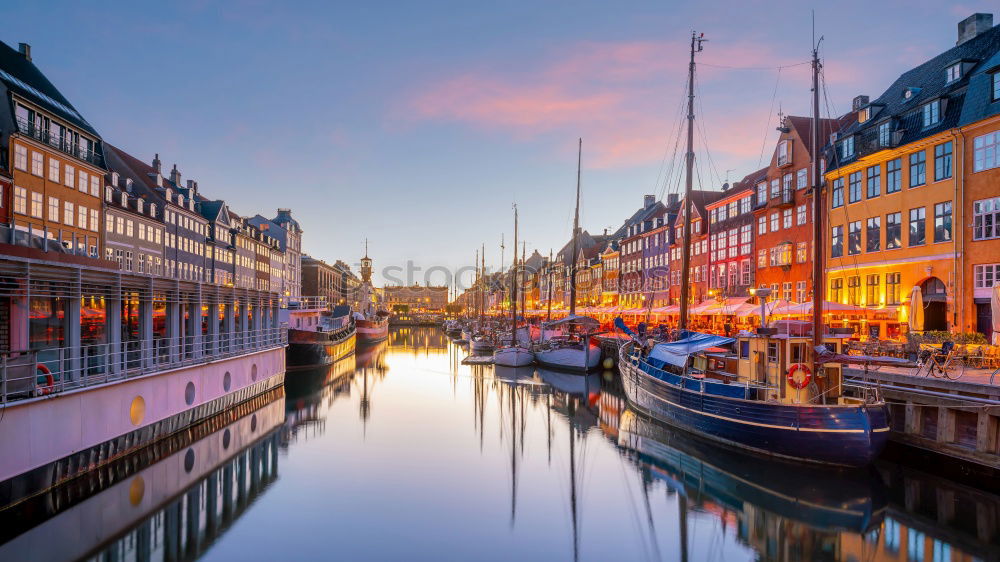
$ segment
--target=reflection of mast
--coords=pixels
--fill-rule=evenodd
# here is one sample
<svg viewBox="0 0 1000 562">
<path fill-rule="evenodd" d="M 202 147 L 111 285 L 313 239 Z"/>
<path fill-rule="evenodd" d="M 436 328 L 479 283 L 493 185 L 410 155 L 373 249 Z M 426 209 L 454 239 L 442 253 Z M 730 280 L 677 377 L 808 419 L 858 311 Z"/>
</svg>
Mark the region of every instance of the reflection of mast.
<svg viewBox="0 0 1000 562">
<path fill-rule="evenodd" d="M 578 534 L 577 511 L 576 480 L 575 457 L 575 431 L 572 419 L 570 417 L 569 424 L 570 469 L 570 488 L 571 513 L 573 536 L 573 557 L 574 561 L 578 560 Z"/>
<path fill-rule="evenodd" d="M 687 499 L 683 493 L 678 493 L 679 519 L 680 543 L 680 558 L 681 562 L 687 562 L 688 556 L 687 516 L 688 512 Z"/>
<path fill-rule="evenodd" d="M 640 474 L 645 507 L 648 525 L 649 527 L 650 537 L 656 560 L 660 560 L 661 556 L 659 551 L 658 544 L 651 507 L 649 499 L 649 488 L 651 483 L 647 477 L 649 471 L 643 471 Z"/>
</svg>

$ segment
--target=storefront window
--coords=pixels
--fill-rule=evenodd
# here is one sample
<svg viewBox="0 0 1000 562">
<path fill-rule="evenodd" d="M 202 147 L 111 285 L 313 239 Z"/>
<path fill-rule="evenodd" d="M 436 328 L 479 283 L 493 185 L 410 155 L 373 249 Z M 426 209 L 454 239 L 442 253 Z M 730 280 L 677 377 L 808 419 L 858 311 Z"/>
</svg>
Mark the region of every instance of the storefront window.
<svg viewBox="0 0 1000 562">
<path fill-rule="evenodd" d="M 31 350 L 65 347 L 65 327 L 66 299 L 59 297 L 30 297 L 29 330 L 29 342 Z"/>
</svg>

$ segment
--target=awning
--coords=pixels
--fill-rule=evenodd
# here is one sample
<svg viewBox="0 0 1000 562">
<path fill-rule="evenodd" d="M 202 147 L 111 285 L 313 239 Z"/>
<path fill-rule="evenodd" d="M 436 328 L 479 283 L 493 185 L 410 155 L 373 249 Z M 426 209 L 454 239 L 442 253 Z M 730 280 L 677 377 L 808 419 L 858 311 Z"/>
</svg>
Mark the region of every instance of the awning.
<svg viewBox="0 0 1000 562">
<path fill-rule="evenodd" d="M 691 307 L 688 312 L 692 315 L 703 315 L 712 313 L 714 309 L 721 309 L 719 303 L 713 300 L 705 300 L 698 304 Z"/>
<path fill-rule="evenodd" d="M 686 337 L 669 343 L 662 343 L 655 345 L 649 354 L 649 358 L 668 364 L 683 368 L 686 364 L 688 358 L 691 354 L 711 348 L 723 346 L 733 343 L 735 339 L 716 335 L 697 332 L 687 332 Z"/>
</svg>

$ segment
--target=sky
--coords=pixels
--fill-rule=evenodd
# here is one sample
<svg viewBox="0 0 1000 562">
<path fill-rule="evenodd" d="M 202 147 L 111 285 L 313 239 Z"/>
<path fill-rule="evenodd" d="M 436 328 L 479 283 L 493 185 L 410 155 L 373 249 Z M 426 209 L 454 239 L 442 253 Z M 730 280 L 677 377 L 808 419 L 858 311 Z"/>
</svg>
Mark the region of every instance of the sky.
<svg viewBox="0 0 1000 562">
<path fill-rule="evenodd" d="M 814 9 L 824 68 L 823 116 L 844 114 L 856 94 L 879 95 L 901 73 L 955 44 L 957 22 L 977 11 L 990 12 L 990 2 L 948 3 L 926 1 L 809 3 L 797 1 L 681 2 L 534 1 L 308 2 L 50 2 L 5 0 L 0 8 L 4 24 L 0 37 L 6 44 L 31 43 L 34 62 L 107 141 L 148 162 L 158 152 L 166 168 L 174 165 L 208 197 L 224 199 L 237 214 L 274 216 L 276 208 L 290 208 L 304 230 L 303 249 L 316 258 L 357 264 L 367 239 L 380 281 L 387 281 L 385 268 L 415 269 L 411 280 L 441 284 L 447 272 L 471 265 L 481 244 L 491 269 L 501 264 L 501 234 L 506 242 L 504 262 L 511 262 L 514 204 L 519 205 L 521 240 L 545 254 L 568 241 L 572 225 L 578 137 L 583 139 L 581 226 L 594 234 L 618 226 L 641 205 L 643 195 L 678 192 L 683 145 L 679 146 L 690 34 L 694 30 L 708 38 L 697 58 L 696 188 L 715 189 L 764 166 L 773 152 L 778 114 L 808 115 L 811 14 Z"/>
</svg>

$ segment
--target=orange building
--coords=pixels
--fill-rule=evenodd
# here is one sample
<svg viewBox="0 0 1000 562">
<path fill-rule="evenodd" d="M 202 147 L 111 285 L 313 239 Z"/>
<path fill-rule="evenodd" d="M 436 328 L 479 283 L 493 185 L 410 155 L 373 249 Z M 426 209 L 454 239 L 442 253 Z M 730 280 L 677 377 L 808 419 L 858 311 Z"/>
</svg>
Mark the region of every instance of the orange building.
<svg viewBox="0 0 1000 562">
<path fill-rule="evenodd" d="M 709 252 L 709 231 L 707 218 L 708 214 L 706 206 L 722 198 L 726 193 L 719 191 L 696 190 L 691 192 L 691 240 L 689 286 L 689 301 L 696 304 L 708 298 Z M 672 224 L 672 231 L 670 236 L 669 263 L 670 277 L 669 304 L 680 304 L 683 241 L 683 225 L 686 218 L 684 211 L 686 205 L 682 200 L 676 217 Z"/>
<path fill-rule="evenodd" d="M 765 170 L 760 170 L 748 176 L 723 193 L 722 198 L 707 205 L 709 237 L 709 260 L 708 289 L 713 296 L 726 297 L 748 297 L 750 288 L 754 286 L 753 236 L 754 216 L 751 211 L 754 187 Z"/>
</svg>

